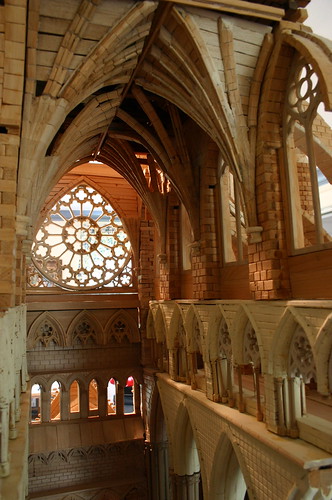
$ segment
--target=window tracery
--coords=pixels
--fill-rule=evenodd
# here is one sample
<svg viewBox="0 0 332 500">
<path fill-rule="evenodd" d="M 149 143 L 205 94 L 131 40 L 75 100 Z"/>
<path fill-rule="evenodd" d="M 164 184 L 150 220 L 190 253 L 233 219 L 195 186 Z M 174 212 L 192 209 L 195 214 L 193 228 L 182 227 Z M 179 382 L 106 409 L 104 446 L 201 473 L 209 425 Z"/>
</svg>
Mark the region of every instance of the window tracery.
<svg viewBox="0 0 332 500">
<path fill-rule="evenodd" d="M 250 322 L 248 322 L 245 329 L 244 340 L 244 359 L 245 363 L 252 363 L 256 367 L 260 366 L 260 355 L 258 343 L 255 331 Z"/>
<path fill-rule="evenodd" d="M 229 361 L 232 357 L 232 349 L 231 340 L 227 324 L 224 318 L 223 319 L 220 327 L 218 341 L 219 339 L 219 357 L 222 358 L 226 357 Z"/>
<path fill-rule="evenodd" d="M 87 319 L 82 319 L 80 323 L 75 327 L 73 334 L 73 344 L 86 345 L 97 344 L 97 336 L 95 331 L 93 327 Z"/>
<path fill-rule="evenodd" d="M 288 367 L 289 375 L 303 378 L 303 383 L 309 383 L 311 380 L 316 381 L 316 369 L 312 349 L 307 337 L 302 327 L 298 325 L 292 339 L 290 346 Z"/>
<path fill-rule="evenodd" d="M 54 346 L 59 344 L 58 334 L 52 323 L 46 318 L 40 325 L 36 333 L 34 344 L 36 345 L 40 345 L 44 347 Z"/>
<path fill-rule="evenodd" d="M 121 220 L 108 201 L 92 187 L 84 184 L 75 187 L 58 201 L 48 213 L 44 221 L 37 232 L 32 249 L 32 259 L 33 263 L 28 269 L 28 286 L 33 287 L 48 287 L 56 285 L 69 289 L 91 289 L 103 286 L 132 286 L 132 273 L 131 246 Z"/>
<path fill-rule="evenodd" d="M 332 176 L 330 166 L 331 162 L 326 160 L 319 150 L 324 149 L 324 133 L 321 131 L 331 129 L 317 113 L 323 104 L 323 100 L 319 84 L 319 80 L 311 64 L 305 61 L 302 57 L 298 56 L 295 60 L 289 78 L 284 118 L 286 151 L 288 170 L 289 197 L 290 201 L 293 243 L 294 249 L 320 245 L 332 242 L 331 207 L 330 201 L 332 192 L 331 182 Z"/>
</svg>

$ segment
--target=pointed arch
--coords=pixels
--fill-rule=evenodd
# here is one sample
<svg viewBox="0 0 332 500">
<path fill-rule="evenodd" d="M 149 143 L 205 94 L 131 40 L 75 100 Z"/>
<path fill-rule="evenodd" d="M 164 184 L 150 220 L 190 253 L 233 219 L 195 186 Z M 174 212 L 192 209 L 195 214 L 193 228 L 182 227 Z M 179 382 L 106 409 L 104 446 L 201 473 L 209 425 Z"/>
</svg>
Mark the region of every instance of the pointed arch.
<svg viewBox="0 0 332 500">
<path fill-rule="evenodd" d="M 167 342 L 165 320 L 162 308 L 159 307 L 156 312 L 154 320 L 155 336 L 156 340 L 158 343 Z"/>
<path fill-rule="evenodd" d="M 135 343 L 140 342 L 140 337 L 137 322 L 129 312 L 123 309 L 116 311 L 108 321 L 105 327 L 106 337 L 106 343 L 114 341 L 120 343 L 127 340 L 130 343 Z"/>
<path fill-rule="evenodd" d="M 332 82 L 331 59 L 331 49 L 323 40 L 316 35 L 308 32 L 304 33 L 293 29 L 290 34 L 288 30 L 280 34 L 283 40 L 284 41 L 298 52 L 312 65 L 319 78 L 320 87 L 322 92 L 323 101 L 327 110 L 332 110 Z"/>
<path fill-rule="evenodd" d="M 192 304 L 187 311 L 184 323 L 187 339 L 187 348 L 188 352 L 199 352 L 203 355 L 206 355 L 203 349 L 204 341 L 204 331 L 201 319 L 197 311 L 196 307 Z"/>
<path fill-rule="evenodd" d="M 259 354 L 261 361 L 263 358 L 261 351 L 263 345 L 260 333 L 256 323 L 252 315 L 248 309 L 243 305 L 241 305 L 238 310 L 230 332 L 232 340 L 233 352 L 236 363 L 242 364 L 246 364 L 245 347 L 245 338 L 248 331 L 249 327 L 251 327 L 253 332 L 257 339 L 257 346 L 259 350 Z"/>
<path fill-rule="evenodd" d="M 317 357 L 317 362 L 316 366 L 317 374 L 317 388 L 318 392 L 326 396 L 332 393 L 332 312 L 326 319 L 316 339 L 315 350 Z"/>
<path fill-rule="evenodd" d="M 226 431 L 222 433 L 218 441 L 216 448 L 210 480 L 210 496 L 211 500 L 226 500 L 234 498 L 238 500 L 244 500 L 247 488 L 247 484 L 250 484 L 250 474 L 246 467 L 244 459 L 238 447 L 233 441 L 231 433 Z"/>
<path fill-rule="evenodd" d="M 77 184 L 71 189 L 66 191 L 46 213 L 44 219 L 37 229 L 32 248 L 32 257 L 33 265 L 50 285 L 72 290 L 85 289 L 93 289 L 105 286 L 119 287 L 132 286 L 132 254 L 130 242 L 122 221 L 107 198 L 89 184 L 83 182 Z"/>
<path fill-rule="evenodd" d="M 174 457 L 174 472 L 179 475 L 191 475 L 200 471 L 200 463 L 198 451 L 194 435 L 194 431 L 190 419 L 188 411 L 184 403 L 182 401 L 179 405 L 176 417 L 174 428 L 175 433 L 173 437 Z"/>
<path fill-rule="evenodd" d="M 300 325 L 306 335 L 309 342 L 311 343 L 312 332 L 307 331 L 309 327 L 307 324 L 298 321 L 298 315 L 293 307 L 289 306 L 285 311 L 275 331 L 271 346 L 269 359 L 268 360 L 268 368 L 269 372 L 274 374 L 275 377 L 281 377 L 286 375 L 288 371 L 288 357 L 292 339 L 298 325 Z M 314 353 L 313 345 L 311 347 Z"/>
<path fill-rule="evenodd" d="M 94 315 L 90 311 L 84 310 L 78 313 L 72 321 L 68 329 L 68 341 L 70 346 L 90 345 L 98 344 L 98 345 L 102 344 L 102 328 L 100 324 Z"/>
<path fill-rule="evenodd" d="M 212 313 L 209 319 L 209 324 L 207 334 L 207 348 L 210 361 L 216 361 L 219 357 L 219 334 L 221 325 L 224 320 L 227 325 L 227 323 L 219 307 L 213 309 Z"/>
<path fill-rule="evenodd" d="M 37 317 L 30 327 L 28 332 L 27 343 L 27 348 L 30 349 L 36 348 L 37 346 L 45 348 L 49 348 L 57 346 L 59 347 L 63 347 L 66 345 L 65 336 L 62 327 L 58 321 L 47 311 L 45 311 Z"/>
<path fill-rule="evenodd" d="M 174 303 L 170 319 L 168 323 L 168 327 L 167 338 L 168 339 L 167 346 L 170 349 L 175 348 L 176 344 L 179 340 L 180 330 L 183 330 L 184 337 L 182 334 L 182 338 L 186 338 L 185 334 L 184 325 L 184 318 L 183 311 L 177 303 Z M 185 344 L 186 346 L 186 341 Z"/>
</svg>

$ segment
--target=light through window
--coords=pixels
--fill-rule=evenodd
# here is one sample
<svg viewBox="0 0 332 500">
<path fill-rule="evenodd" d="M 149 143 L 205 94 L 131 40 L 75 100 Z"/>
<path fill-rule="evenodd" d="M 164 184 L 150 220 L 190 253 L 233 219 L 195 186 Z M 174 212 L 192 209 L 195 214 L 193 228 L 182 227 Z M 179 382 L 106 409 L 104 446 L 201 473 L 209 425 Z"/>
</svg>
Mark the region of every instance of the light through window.
<svg viewBox="0 0 332 500">
<path fill-rule="evenodd" d="M 132 276 L 131 246 L 121 220 L 108 201 L 101 196 L 96 190 L 87 185 L 78 185 L 59 200 L 48 213 L 46 218 L 38 230 L 32 250 L 33 261 L 42 278 L 37 273 L 30 270 L 28 281 L 30 286 L 51 286 L 44 283 L 45 279 L 54 284 L 70 289 L 84 288 L 91 289 L 103 286 L 132 286 Z"/>
</svg>

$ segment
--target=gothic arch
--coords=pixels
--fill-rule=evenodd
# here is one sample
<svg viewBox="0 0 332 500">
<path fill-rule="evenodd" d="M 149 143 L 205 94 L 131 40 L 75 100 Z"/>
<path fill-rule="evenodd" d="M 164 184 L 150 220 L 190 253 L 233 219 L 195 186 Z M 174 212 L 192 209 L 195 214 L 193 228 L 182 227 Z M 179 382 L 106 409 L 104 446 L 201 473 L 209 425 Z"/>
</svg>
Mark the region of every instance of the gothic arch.
<svg viewBox="0 0 332 500">
<path fill-rule="evenodd" d="M 154 320 L 155 336 L 157 342 L 160 343 L 167 341 L 166 329 L 165 324 L 165 320 L 163 312 L 163 310 L 159 307 L 156 312 Z"/>
<path fill-rule="evenodd" d="M 138 328 L 137 323 L 133 317 L 125 310 L 122 309 L 115 312 L 108 321 L 105 327 L 105 340 L 107 344 L 113 340 L 117 342 L 127 341 L 131 343 L 135 343 L 140 342 L 140 337 Z"/>
<path fill-rule="evenodd" d="M 262 350 L 263 345 L 260 333 L 254 318 L 248 309 L 241 305 L 238 310 L 231 329 L 230 334 L 232 343 L 232 347 L 234 358 L 234 363 L 245 364 L 245 338 L 246 330 L 249 324 L 250 324 L 255 333 L 257 339 L 257 343 L 259 350 L 259 354 L 261 362 L 263 369 L 264 358 Z"/>
<path fill-rule="evenodd" d="M 174 426 L 174 434 L 172 442 L 173 449 L 174 469 L 175 474 L 182 476 L 183 475 L 191 475 L 200 471 L 200 462 L 196 443 L 194 435 L 194 430 L 190 420 L 189 414 L 184 402 L 179 405 Z"/>
<path fill-rule="evenodd" d="M 326 319 L 317 337 L 315 345 L 315 350 L 317 358 L 316 371 L 317 369 L 317 388 L 318 392 L 326 396 L 332 394 L 332 312 Z"/>
<path fill-rule="evenodd" d="M 53 345 L 61 347 L 65 347 L 66 343 L 65 336 L 62 328 L 58 321 L 47 311 L 39 315 L 32 324 L 29 329 L 27 340 L 27 348 L 32 349 L 36 348 L 38 343 L 42 347 L 47 348 Z"/>
<path fill-rule="evenodd" d="M 310 328 L 306 323 L 298 321 L 298 314 L 296 314 L 294 308 L 290 306 L 285 311 L 274 333 L 274 336 L 272 340 L 268 363 L 268 370 L 275 377 L 285 376 L 288 371 L 288 356 L 293 336 L 298 325 L 300 325 L 305 333 L 308 340 L 311 345 L 312 352 L 315 358 L 314 346 L 312 344 L 312 332 Z"/>
<path fill-rule="evenodd" d="M 31 388 L 34 384 L 39 385 L 41 389 L 41 392 L 45 392 L 48 384 L 48 381 L 46 377 L 44 376 L 36 375 L 30 379 L 30 384 Z"/>
<path fill-rule="evenodd" d="M 243 458 L 236 443 L 233 443 L 232 433 L 227 431 L 222 433 L 218 441 L 215 451 L 210 479 L 210 487 L 209 496 L 210 500 L 228 500 L 230 499 L 243 500 L 247 489 L 247 485 L 250 485 L 250 475 L 247 469 Z"/>
<path fill-rule="evenodd" d="M 84 310 L 78 313 L 74 318 L 70 324 L 67 331 L 68 344 L 71 346 L 79 345 L 83 345 L 87 346 L 90 344 L 95 344 L 99 345 L 103 344 L 102 339 L 103 341 L 103 332 L 102 327 L 99 322 L 93 314 L 90 311 Z"/>
<path fill-rule="evenodd" d="M 210 361 L 216 361 L 219 357 L 219 337 L 220 327 L 223 321 L 227 322 L 224 317 L 220 308 L 213 308 L 213 311 L 209 318 L 209 322 L 207 336 L 207 348 Z"/>
<path fill-rule="evenodd" d="M 148 339 L 156 339 L 155 323 L 156 309 L 158 308 L 152 307 L 154 306 L 150 305 L 146 323 L 146 334 Z"/>
<path fill-rule="evenodd" d="M 320 88 L 322 93 L 323 101 L 327 110 L 332 110 L 332 72 L 328 69 L 331 65 L 331 52 L 330 47 L 325 44 L 323 40 L 315 35 L 308 32 L 302 33 L 303 32 L 293 30 L 292 34 L 288 32 L 281 33 L 281 37 L 287 44 L 291 46 L 304 57 L 307 62 L 311 64 L 318 76 Z"/>
<path fill-rule="evenodd" d="M 184 320 L 183 313 L 179 305 L 175 303 L 169 323 L 168 332 L 166 329 L 166 333 L 168 340 L 167 347 L 173 350 L 176 346 L 176 342 L 179 338 L 179 329 L 181 326 L 184 330 Z"/>
<path fill-rule="evenodd" d="M 194 305 L 190 305 L 185 318 L 184 325 L 186 333 L 187 341 L 187 348 L 188 352 L 199 352 L 205 357 L 206 353 L 204 347 L 205 342 L 203 325 L 196 308 Z"/>
</svg>

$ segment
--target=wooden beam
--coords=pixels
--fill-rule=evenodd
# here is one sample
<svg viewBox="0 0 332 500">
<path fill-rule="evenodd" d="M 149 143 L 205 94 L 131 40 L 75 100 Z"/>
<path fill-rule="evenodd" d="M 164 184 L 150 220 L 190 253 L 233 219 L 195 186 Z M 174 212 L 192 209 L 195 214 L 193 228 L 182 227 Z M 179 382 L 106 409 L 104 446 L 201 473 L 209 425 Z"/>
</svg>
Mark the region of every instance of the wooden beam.
<svg viewBox="0 0 332 500">
<path fill-rule="evenodd" d="M 257 17 L 274 21 L 279 21 L 284 17 L 285 13 L 284 9 L 263 5 L 242 0 L 167 0 L 163 0 L 163 2 L 202 8 L 224 12 L 228 12 L 240 15 L 255 17 Z"/>
<path fill-rule="evenodd" d="M 165 5 L 162 3 L 156 10 L 154 18 L 152 22 L 150 33 L 145 43 L 136 66 L 134 70 L 121 95 L 121 101 L 118 107 L 120 107 L 125 98 L 126 97 L 134 79 L 141 67 L 147 54 L 159 33 L 160 29 L 172 7 L 172 4 Z M 96 148 L 93 157 L 95 161 L 101 148 L 104 142 L 110 126 L 112 121 L 111 121 L 101 136 Z"/>
</svg>

